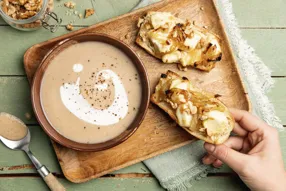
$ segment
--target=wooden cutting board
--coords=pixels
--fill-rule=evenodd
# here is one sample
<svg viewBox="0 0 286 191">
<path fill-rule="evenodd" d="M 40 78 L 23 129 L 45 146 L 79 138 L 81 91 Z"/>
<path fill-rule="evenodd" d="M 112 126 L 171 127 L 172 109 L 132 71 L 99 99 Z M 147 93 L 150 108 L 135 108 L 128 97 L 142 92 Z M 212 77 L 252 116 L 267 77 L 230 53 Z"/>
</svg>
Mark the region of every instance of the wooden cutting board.
<svg viewBox="0 0 286 191">
<path fill-rule="evenodd" d="M 24 57 L 24 65 L 30 83 L 35 71 L 46 53 L 61 40 L 80 34 L 96 32 L 105 33 L 113 36 L 123 41 L 131 46 L 138 54 L 146 66 L 150 81 L 151 89 L 152 93 L 161 73 L 172 70 L 186 76 L 199 86 L 206 90 L 222 95 L 221 100 L 228 106 L 246 110 L 250 110 L 250 106 L 247 94 L 243 86 L 230 46 L 213 0 L 166 0 L 134 12 L 94 25 L 90 27 L 61 36 L 36 45 L 27 50 Z M 150 104 L 147 114 L 142 124 L 133 136 L 123 143 L 113 148 L 99 152 L 81 152 L 70 149 L 53 142 L 53 146 L 61 166 L 63 172 L 67 179 L 76 183 L 81 183 L 108 173 L 180 147 L 195 140 L 195 139 L 175 124 L 164 112 L 154 105 Z M 163 64 L 157 59 L 151 56 L 141 48 L 135 44 L 135 38 L 138 31 L 136 26 L 138 18 L 143 16 L 150 10 L 155 11 L 166 11 L 171 12 L 177 16 L 183 18 L 187 18 L 193 21 L 199 26 L 205 26 L 211 31 L 219 35 L 222 40 L 223 57 L 215 69 L 208 73 L 199 71 L 194 69 L 190 69 L 186 72 L 178 71 L 176 64 Z"/>
</svg>

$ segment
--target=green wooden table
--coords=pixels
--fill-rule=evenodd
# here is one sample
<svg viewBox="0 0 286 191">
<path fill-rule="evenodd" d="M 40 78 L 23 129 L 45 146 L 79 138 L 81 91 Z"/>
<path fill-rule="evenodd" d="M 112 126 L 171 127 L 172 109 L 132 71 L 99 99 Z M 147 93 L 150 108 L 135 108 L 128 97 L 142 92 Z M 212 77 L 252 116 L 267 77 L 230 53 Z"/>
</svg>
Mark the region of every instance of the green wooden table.
<svg viewBox="0 0 286 191">
<path fill-rule="evenodd" d="M 55 0 L 55 11 L 59 16 L 63 18 L 63 24 L 56 33 L 53 34 L 43 29 L 33 32 L 22 32 L 12 29 L 0 18 L 0 111 L 4 111 L 15 115 L 22 119 L 30 128 L 32 135 L 32 140 L 31 149 L 41 162 L 47 166 L 52 172 L 56 174 L 68 190 L 151 190 L 163 190 L 147 168 L 141 163 L 129 167 L 112 173 L 103 177 L 81 184 L 75 184 L 71 183 L 64 178 L 62 174 L 50 142 L 48 138 L 40 128 L 32 113 L 29 87 L 23 67 L 22 58 L 26 49 L 35 44 L 69 32 L 64 28 L 69 22 L 74 21 L 75 30 L 79 29 L 127 12 L 131 10 L 140 0 L 74 0 L 77 4 L 76 10 L 82 13 L 85 8 L 95 7 L 96 15 L 86 19 L 80 19 L 74 15 L 68 16 L 66 8 L 62 6 L 65 1 Z M 286 125 L 286 104 L 285 100 L 286 94 L 286 63 L 285 59 L 286 45 L 286 16 L 285 11 L 286 5 L 286 1 L 282 0 L 263 1 L 259 0 L 232 0 L 234 10 L 244 37 L 256 49 L 257 53 L 262 59 L 273 71 L 273 77 L 276 81 L 274 89 L 268 94 L 275 106 L 277 112 L 283 123 Z M 3 191 L 49 190 L 38 175 L 28 159 L 23 152 L 11 151 L 0 144 L 0 190 Z M 191 190 L 246 190 L 245 186 L 233 172 L 228 167 L 224 167 L 217 173 L 211 174 L 206 178 L 196 182 Z M 281 132 L 280 137 L 283 153 L 284 161 L 286 161 L 286 132 Z"/>
</svg>

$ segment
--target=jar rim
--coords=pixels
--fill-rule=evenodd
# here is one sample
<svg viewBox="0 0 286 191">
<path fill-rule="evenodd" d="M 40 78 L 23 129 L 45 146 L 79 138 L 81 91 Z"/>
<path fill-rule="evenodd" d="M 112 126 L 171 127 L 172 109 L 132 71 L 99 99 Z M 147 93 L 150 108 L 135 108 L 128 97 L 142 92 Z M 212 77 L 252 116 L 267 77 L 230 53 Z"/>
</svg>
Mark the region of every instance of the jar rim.
<svg viewBox="0 0 286 191">
<path fill-rule="evenodd" d="M 31 17 L 32 18 L 18 20 L 11 17 L 4 12 L 0 6 L 0 10 L 1 16 L 5 18 L 5 20 L 11 21 L 12 22 L 16 24 L 26 24 L 31 23 L 39 19 L 39 18 L 45 11 L 48 5 L 48 1 L 50 0 L 43 0 L 43 4 L 39 12 L 35 15 Z M 4 1 L 2 0 L 0 0 L 0 1 Z"/>
</svg>

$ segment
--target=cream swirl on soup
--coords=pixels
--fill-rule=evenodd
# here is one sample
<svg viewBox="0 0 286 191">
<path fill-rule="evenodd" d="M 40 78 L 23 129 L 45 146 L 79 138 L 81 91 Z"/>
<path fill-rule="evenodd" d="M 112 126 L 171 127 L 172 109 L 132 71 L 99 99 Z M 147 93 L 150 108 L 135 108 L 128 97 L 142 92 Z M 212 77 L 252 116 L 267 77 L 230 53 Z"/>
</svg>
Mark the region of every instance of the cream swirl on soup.
<svg viewBox="0 0 286 191">
<path fill-rule="evenodd" d="M 67 138 L 77 142 L 86 143 L 95 143 L 104 142 L 117 136 L 123 132 L 134 120 L 141 102 L 141 84 L 138 72 L 130 59 L 120 50 L 108 44 L 99 42 L 84 42 L 70 46 L 55 56 L 47 68 L 42 81 L 41 88 L 41 101 L 46 117 L 54 128 L 61 134 Z"/>
</svg>

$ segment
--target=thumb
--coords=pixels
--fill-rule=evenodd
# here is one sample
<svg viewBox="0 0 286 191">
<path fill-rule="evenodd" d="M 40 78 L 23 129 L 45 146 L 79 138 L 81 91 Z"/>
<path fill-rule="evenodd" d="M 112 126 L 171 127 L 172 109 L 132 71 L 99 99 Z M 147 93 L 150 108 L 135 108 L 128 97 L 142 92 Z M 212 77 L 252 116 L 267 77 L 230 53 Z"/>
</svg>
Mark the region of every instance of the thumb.
<svg viewBox="0 0 286 191">
<path fill-rule="evenodd" d="M 219 145 L 214 145 L 206 142 L 204 146 L 208 153 L 212 155 L 218 159 L 225 163 L 233 169 L 234 171 L 239 172 L 244 164 L 246 164 L 247 156 L 232 149 L 223 144 Z"/>
</svg>

